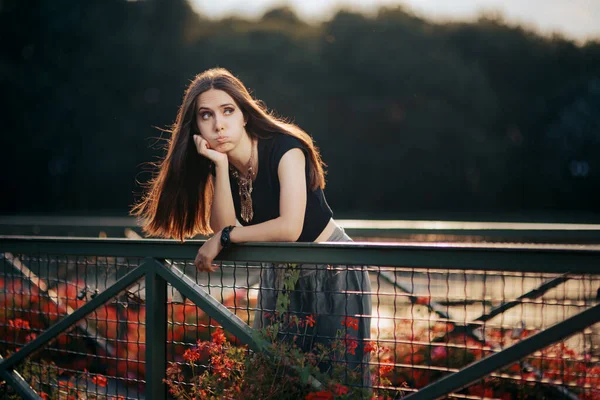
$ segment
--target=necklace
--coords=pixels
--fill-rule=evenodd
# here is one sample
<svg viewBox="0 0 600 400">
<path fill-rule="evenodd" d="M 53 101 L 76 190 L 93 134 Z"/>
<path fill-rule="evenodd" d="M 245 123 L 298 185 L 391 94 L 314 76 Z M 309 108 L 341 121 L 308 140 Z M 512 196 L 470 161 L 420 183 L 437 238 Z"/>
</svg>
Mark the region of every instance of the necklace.
<svg viewBox="0 0 600 400">
<path fill-rule="evenodd" d="M 230 164 L 230 169 L 231 173 L 236 179 L 238 184 L 240 201 L 241 203 L 241 217 L 244 222 L 249 223 L 253 217 L 253 208 L 251 195 L 253 190 L 253 181 L 254 175 L 253 164 L 255 153 L 254 143 L 252 140 L 251 155 L 246 166 L 247 172 L 244 177 L 234 166 Z"/>
</svg>

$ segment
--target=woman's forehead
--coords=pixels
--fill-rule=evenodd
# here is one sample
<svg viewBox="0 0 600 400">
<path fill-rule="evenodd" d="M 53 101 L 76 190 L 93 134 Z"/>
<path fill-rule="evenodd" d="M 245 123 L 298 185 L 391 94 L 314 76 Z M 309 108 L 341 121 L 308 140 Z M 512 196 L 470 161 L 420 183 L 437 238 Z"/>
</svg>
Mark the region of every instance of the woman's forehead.
<svg viewBox="0 0 600 400">
<path fill-rule="evenodd" d="M 197 109 L 204 107 L 209 108 L 215 108 L 220 107 L 227 104 L 234 105 L 236 104 L 234 99 L 226 92 L 222 90 L 216 89 L 211 89 L 199 95 L 197 99 Z"/>
</svg>

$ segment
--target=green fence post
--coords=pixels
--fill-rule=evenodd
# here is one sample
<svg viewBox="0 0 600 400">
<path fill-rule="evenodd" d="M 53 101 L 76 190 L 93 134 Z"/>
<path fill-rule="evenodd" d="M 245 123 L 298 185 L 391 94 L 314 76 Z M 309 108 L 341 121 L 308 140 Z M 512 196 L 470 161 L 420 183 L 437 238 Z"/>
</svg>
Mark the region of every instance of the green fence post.
<svg viewBox="0 0 600 400">
<path fill-rule="evenodd" d="M 162 400 L 166 399 L 166 387 L 163 381 L 166 369 L 166 355 L 167 307 L 166 303 L 167 297 L 167 281 L 158 274 L 156 270 L 158 264 L 154 262 L 147 262 L 146 287 L 146 389 L 145 398 L 148 400 Z"/>
</svg>

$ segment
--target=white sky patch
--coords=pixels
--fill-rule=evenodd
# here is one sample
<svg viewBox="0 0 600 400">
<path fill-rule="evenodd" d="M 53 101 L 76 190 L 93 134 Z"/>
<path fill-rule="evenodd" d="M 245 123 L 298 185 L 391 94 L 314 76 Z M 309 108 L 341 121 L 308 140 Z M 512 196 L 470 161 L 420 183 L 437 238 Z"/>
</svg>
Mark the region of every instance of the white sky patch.
<svg viewBox="0 0 600 400">
<path fill-rule="evenodd" d="M 525 25 L 545 34 L 558 32 L 567 37 L 582 41 L 588 39 L 600 39 L 600 0 L 406 0 L 402 1 L 394 0 L 289 0 L 285 1 L 277 0 L 218 0 L 189 0 L 194 9 L 209 17 L 216 18 L 234 15 L 250 18 L 260 17 L 267 9 L 282 5 L 288 5 L 295 9 L 301 18 L 311 21 L 330 18 L 341 6 L 369 13 L 382 6 L 403 5 L 420 15 L 438 20 L 470 20 L 485 12 L 501 12 L 509 22 Z"/>
</svg>

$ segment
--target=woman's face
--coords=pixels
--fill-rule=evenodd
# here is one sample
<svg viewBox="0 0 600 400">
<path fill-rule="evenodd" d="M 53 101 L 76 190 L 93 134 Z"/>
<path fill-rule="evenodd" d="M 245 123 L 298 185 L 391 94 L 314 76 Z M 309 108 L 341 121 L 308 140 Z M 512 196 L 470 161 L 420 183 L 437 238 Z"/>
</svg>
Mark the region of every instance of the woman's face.
<svg viewBox="0 0 600 400">
<path fill-rule="evenodd" d="M 198 96 L 196 103 L 196 123 L 202 137 L 208 141 L 210 148 L 225 154 L 234 148 L 246 133 L 244 115 L 232 97 L 224 91 L 216 89 L 211 89 Z"/>
</svg>

